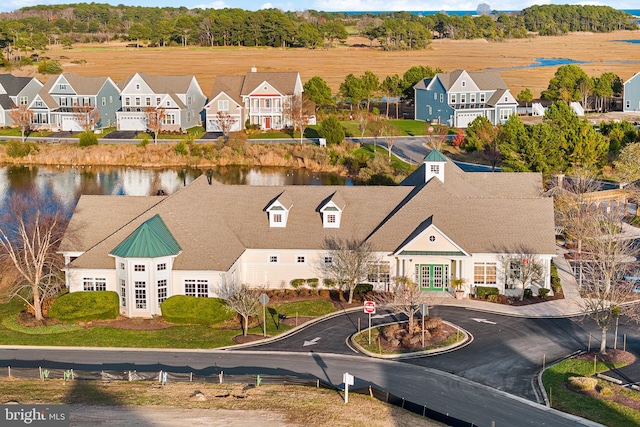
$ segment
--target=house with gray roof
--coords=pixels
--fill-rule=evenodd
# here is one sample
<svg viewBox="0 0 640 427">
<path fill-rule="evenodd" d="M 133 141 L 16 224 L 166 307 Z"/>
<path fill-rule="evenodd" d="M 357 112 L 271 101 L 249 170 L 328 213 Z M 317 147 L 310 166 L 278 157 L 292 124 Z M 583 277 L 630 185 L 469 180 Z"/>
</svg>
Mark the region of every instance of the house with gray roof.
<svg viewBox="0 0 640 427">
<path fill-rule="evenodd" d="M 511 115 L 517 113 L 518 102 L 510 92 L 506 84 L 497 71 L 474 71 L 456 70 L 450 73 L 438 73 L 435 77 L 423 79 L 414 86 L 415 100 L 415 119 L 430 122 L 442 123 L 452 127 L 465 128 L 478 116 L 486 117 L 494 125 L 505 122 Z"/>
<path fill-rule="evenodd" d="M 80 132 L 86 129 L 93 130 L 115 125 L 116 113 L 120 107 L 119 87 L 108 77 L 89 77 L 79 76 L 73 73 L 64 73 L 49 78 L 28 106 L 33 111 L 32 128 L 55 131 L 69 131 Z"/>
<path fill-rule="evenodd" d="M 35 78 L 31 77 L 20 77 L 9 74 L 0 74 L 0 126 L 13 126 L 13 121 L 9 115 L 11 110 L 22 105 L 28 106 L 42 87 L 42 83 Z"/>
<path fill-rule="evenodd" d="M 254 66 L 251 71 L 241 76 L 218 76 L 215 81 L 209 101 L 205 107 L 206 127 L 207 132 L 222 132 L 221 120 L 227 120 L 231 122 L 231 131 L 238 131 L 244 129 L 246 122 L 265 130 L 272 129 L 281 129 L 293 126 L 292 122 L 287 113 L 287 108 L 291 103 L 292 97 L 301 96 L 304 89 L 298 72 L 258 72 Z"/>
<path fill-rule="evenodd" d="M 550 261 L 556 255 L 553 200 L 542 195 L 542 176 L 534 173 L 466 173 L 435 149 L 417 170 L 398 186 L 257 186 L 225 185 L 203 176 L 172 194 L 164 196 L 81 196 L 59 249 L 65 258 L 66 284 L 70 291 L 112 290 L 120 294 L 121 314 L 132 317 L 147 317 L 160 314 L 160 303 L 174 294 L 216 298 L 220 285 L 232 283 L 268 288 L 287 288 L 295 278 L 323 278 L 323 266 L 334 261 L 325 243 L 333 239 L 353 239 L 369 242 L 378 259 L 367 280 L 378 289 L 386 289 L 393 277 L 409 277 L 422 289 L 447 295 L 451 279 L 464 279 L 467 294 L 477 286 L 496 287 L 501 294 L 518 295 L 514 278 L 522 260 L 540 263 L 545 277 L 530 285 L 533 289 L 550 287 Z"/>
<path fill-rule="evenodd" d="M 200 125 L 202 121 L 201 114 L 206 101 L 206 98 L 195 76 L 178 76 L 152 75 L 140 72 L 117 84 L 121 90 L 121 110 L 117 112 L 117 130 L 140 131 L 146 131 L 148 127 L 147 109 L 161 110 L 162 125 L 160 130 L 167 131 L 176 131 L 185 130 Z"/>
</svg>

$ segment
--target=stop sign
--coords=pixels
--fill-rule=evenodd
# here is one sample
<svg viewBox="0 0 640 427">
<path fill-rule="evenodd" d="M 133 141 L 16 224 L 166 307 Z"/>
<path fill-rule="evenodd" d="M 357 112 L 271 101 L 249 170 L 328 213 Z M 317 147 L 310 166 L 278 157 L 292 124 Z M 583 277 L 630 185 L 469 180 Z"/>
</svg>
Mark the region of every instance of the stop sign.
<svg viewBox="0 0 640 427">
<path fill-rule="evenodd" d="M 434 129 L 432 126 L 429 126 L 428 129 L 427 129 L 430 134 L 433 133 Z"/>
<path fill-rule="evenodd" d="M 376 312 L 376 305 L 374 301 L 365 301 L 364 304 L 364 313 L 369 314 L 375 314 Z"/>
</svg>

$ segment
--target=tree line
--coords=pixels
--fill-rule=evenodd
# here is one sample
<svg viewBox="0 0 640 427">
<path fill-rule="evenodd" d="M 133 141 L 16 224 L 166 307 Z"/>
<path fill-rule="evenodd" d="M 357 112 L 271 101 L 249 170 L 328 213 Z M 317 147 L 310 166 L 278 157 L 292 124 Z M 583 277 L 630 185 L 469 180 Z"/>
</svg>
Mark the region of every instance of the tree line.
<svg viewBox="0 0 640 427">
<path fill-rule="evenodd" d="M 148 7 L 82 3 L 62 5 L 43 5 L 24 7 L 16 11 L 0 14 L 0 48 L 10 47 L 19 51 L 44 50 L 48 44 L 58 43 L 69 46 L 76 43 L 118 40 L 143 41 L 152 45 L 253 46 L 316 48 L 346 41 L 349 34 L 360 35 L 388 50 L 425 48 L 432 38 L 468 39 L 477 38 L 496 39 L 525 37 L 536 33 L 542 35 L 555 35 L 573 31 L 607 32 L 624 29 L 638 29 L 638 23 L 627 13 L 605 6 L 553 5 L 533 6 L 518 12 L 458 16 L 441 13 L 423 16 L 406 12 L 394 12 L 378 14 L 354 14 L 321 12 L 313 10 L 286 12 L 276 9 L 265 9 L 253 12 L 236 8 L 210 9 L 178 7 Z M 11 56 L 11 52 L 5 52 L 5 56 Z"/>
</svg>

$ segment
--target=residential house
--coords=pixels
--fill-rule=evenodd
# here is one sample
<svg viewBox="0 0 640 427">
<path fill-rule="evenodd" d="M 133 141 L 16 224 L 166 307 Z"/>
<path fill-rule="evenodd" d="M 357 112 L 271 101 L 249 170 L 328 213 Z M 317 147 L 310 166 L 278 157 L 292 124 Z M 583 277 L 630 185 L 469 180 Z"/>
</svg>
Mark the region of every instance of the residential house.
<svg viewBox="0 0 640 427">
<path fill-rule="evenodd" d="M 640 73 L 637 73 L 624 83 L 623 98 L 623 111 L 629 113 L 635 113 L 640 112 Z"/>
<path fill-rule="evenodd" d="M 87 129 L 94 130 L 115 125 L 116 113 L 120 108 L 120 100 L 119 89 L 113 80 L 108 77 L 89 77 L 79 76 L 73 73 L 65 73 L 49 78 L 28 106 L 35 113 L 32 122 L 32 128 L 56 131 L 67 131 L 78 132 Z"/>
<path fill-rule="evenodd" d="M 171 131 L 185 130 L 201 124 L 201 113 L 206 101 L 206 97 L 194 76 L 173 76 L 151 75 L 144 73 L 137 73 L 120 83 L 122 110 L 117 112 L 117 124 L 118 130 L 138 131 L 146 131 L 148 127 L 148 120 L 144 109 L 153 108 L 163 110 L 162 130 Z"/>
<path fill-rule="evenodd" d="M 294 126 L 287 114 L 287 109 L 291 104 L 292 97 L 301 96 L 304 89 L 298 72 L 258 72 L 254 66 L 251 71 L 243 76 L 217 76 L 209 102 L 205 107 L 206 127 L 207 132 L 221 132 L 220 114 L 233 118 L 233 131 L 244 129 L 247 122 L 251 125 L 255 125 L 264 130 L 288 128 Z"/>
<path fill-rule="evenodd" d="M 0 74 L 0 127 L 9 126 L 13 126 L 13 121 L 9 115 L 10 110 L 16 108 L 21 105 L 26 105 L 28 106 L 43 85 L 37 79 L 30 77 L 18 77 L 11 74 Z"/>
<path fill-rule="evenodd" d="M 453 127 L 465 128 L 478 116 L 486 117 L 494 125 L 505 122 L 510 116 L 517 113 L 518 102 L 510 92 L 505 82 L 496 71 L 486 71 L 468 72 L 464 70 L 456 70 L 450 73 L 438 73 L 435 77 L 424 79 L 414 86 L 415 100 L 415 119 L 430 122 L 446 124 Z"/>
<path fill-rule="evenodd" d="M 216 298 L 220 285 L 232 283 L 271 288 L 285 288 L 296 278 L 323 278 L 323 267 L 333 262 L 332 253 L 326 250 L 327 239 L 356 239 L 370 243 L 378 258 L 367 280 L 378 289 L 386 289 L 393 277 L 406 276 L 418 283 L 421 289 L 446 295 L 450 281 L 457 278 L 466 279 L 465 290 L 467 294 L 477 286 L 496 287 L 501 294 L 516 295 L 514 280 L 522 263 L 539 262 L 544 272 L 542 280 L 529 284 L 533 289 L 550 287 L 550 263 L 556 249 L 552 198 L 541 197 L 542 179 L 539 173 L 466 173 L 434 149 L 425 159 L 423 164 L 399 186 L 254 186 L 224 185 L 202 176 L 171 195 L 135 197 L 86 195 L 80 198 L 60 248 L 65 260 L 66 285 L 71 292 L 105 290 L 119 292 L 121 314 L 132 317 L 147 317 L 160 314 L 160 303 L 174 294 Z"/>
</svg>

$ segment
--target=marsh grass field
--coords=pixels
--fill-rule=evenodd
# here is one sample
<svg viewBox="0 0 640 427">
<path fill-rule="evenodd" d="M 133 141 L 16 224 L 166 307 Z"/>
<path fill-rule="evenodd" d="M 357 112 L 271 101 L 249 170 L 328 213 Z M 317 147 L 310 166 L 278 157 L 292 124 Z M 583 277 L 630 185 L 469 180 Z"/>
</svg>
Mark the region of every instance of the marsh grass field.
<svg viewBox="0 0 640 427">
<path fill-rule="evenodd" d="M 58 45 L 42 54 L 61 61 L 65 72 L 73 72 L 83 76 L 108 76 L 118 82 L 137 72 L 173 75 L 194 74 L 206 95 L 210 95 L 216 75 L 245 74 L 254 66 L 260 71 L 299 71 L 303 82 L 317 75 L 325 79 L 335 94 L 347 74 L 361 75 L 368 69 L 383 79 L 387 75 L 402 74 L 412 66 L 421 65 L 441 68 L 446 71 L 462 68 L 467 70 L 498 69 L 514 96 L 524 88 L 530 88 L 536 98 L 547 87 L 558 66 L 528 67 L 538 58 L 557 58 L 585 62 L 579 65 L 589 76 L 598 76 L 604 72 L 615 72 L 625 81 L 640 70 L 640 44 L 627 43 L 622 40 L 640 39 L 640 31 L 621 31 L 610 33 L 572 33 L 562 36 L 534 36 L 529 38 L 498 41 L 476 40 L 434 40 L 425 50 L 407 51 L 384 51 L 377 47 L 370 47 L 367 38 L 350 37 L 344 45 L 328 49 L 228 47 L 177 47 L 135 48 L 127 47 L 125 42 L 102 44 L 75 44 L 71 50 Z M 36 76 L 43 80 L 47 76 L 37 75 L 35 66 L 26 66 L 18 70 L 12 70 L 13 74 Z"/>
</svg>

